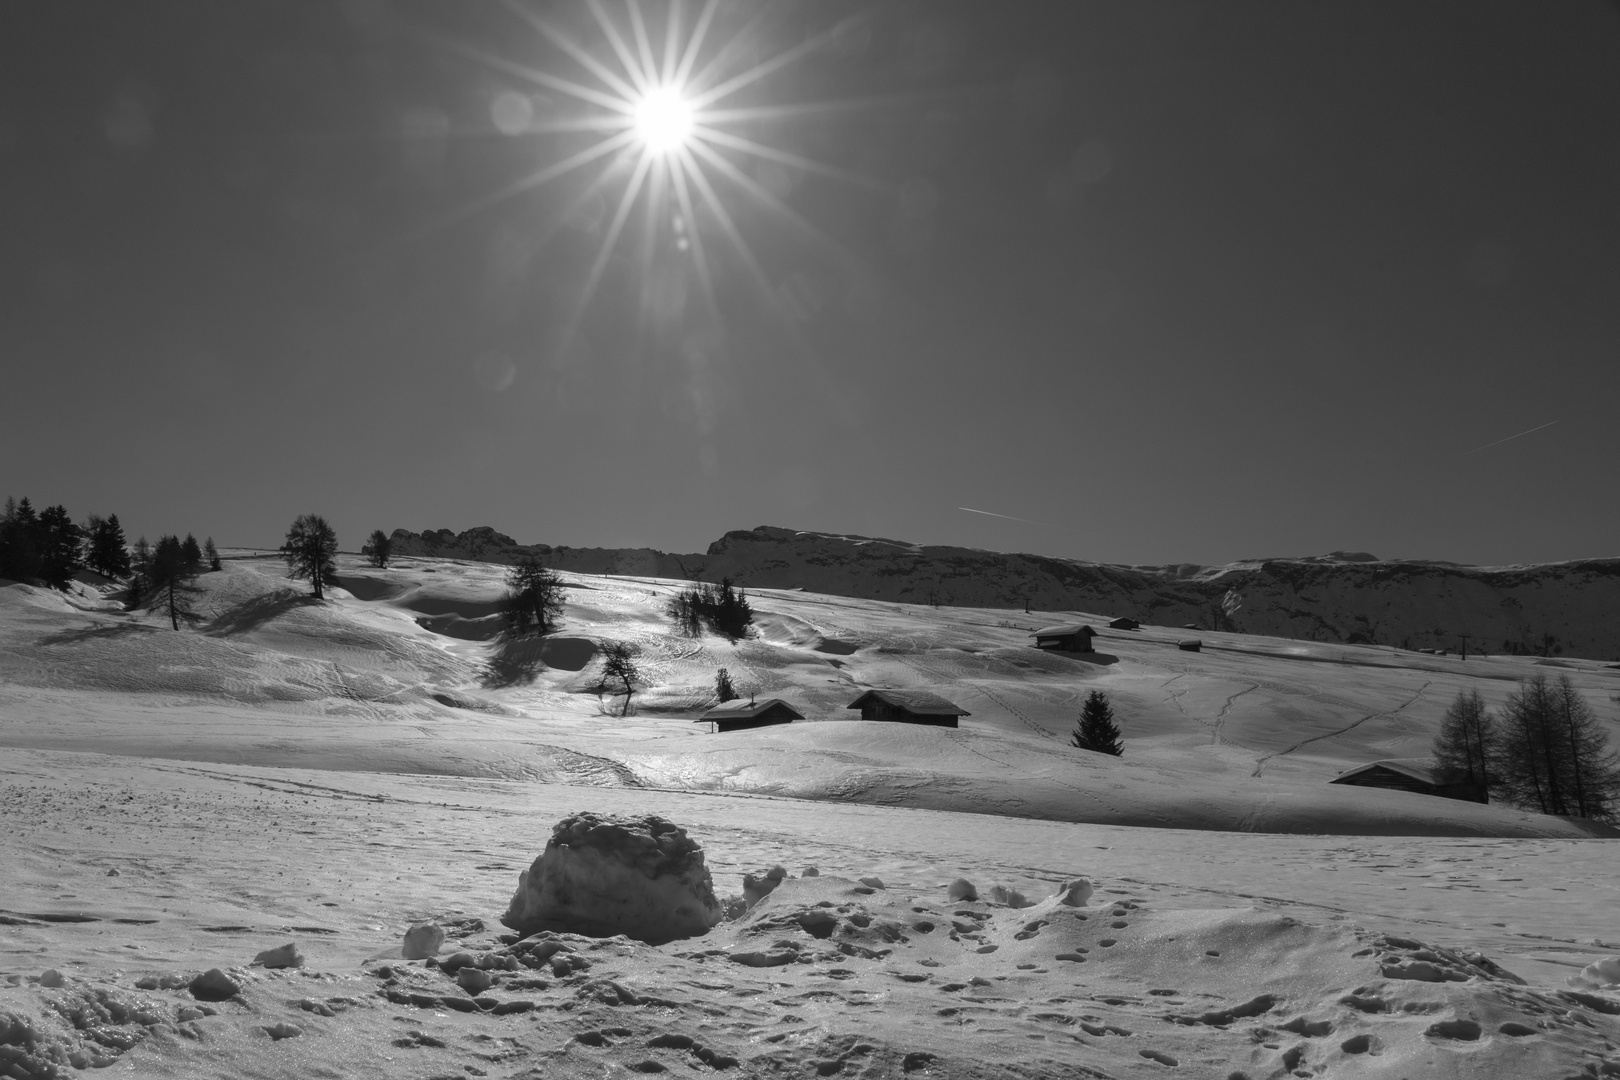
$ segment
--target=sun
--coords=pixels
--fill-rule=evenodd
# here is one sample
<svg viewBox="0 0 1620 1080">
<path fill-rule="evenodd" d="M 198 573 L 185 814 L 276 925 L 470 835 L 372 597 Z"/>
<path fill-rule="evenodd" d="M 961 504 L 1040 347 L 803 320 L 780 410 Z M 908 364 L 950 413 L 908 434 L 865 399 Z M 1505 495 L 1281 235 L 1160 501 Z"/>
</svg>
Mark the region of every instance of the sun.
<svg viewBox="0 0 1620 1080">
<path fill-rule="evenodd" d="M 750 243 L 732 205 L 739 198 L 810 243 L 845 272 L 857 262 L 840 244 L 790 206 L 780 191 L 755 177 L 755 165 L 796 177 L 816 175 L 892 197 L 894 191 L 871 178 L 750 137 L 761 126 L 867 109 L 886 100 L 870 98 L 775 104 L 757 98 L 767 77 L 820 51 L 870 15 L 856 16 L 794 41 L 773 54 L 752 36 L 763 26 L 756 14 L 727 41 L 713 33 L 726 0 L 704 0 L 694 20 L 681 1 L 650 3 L 651 25 L 641 0 L 624 0 L 624 15 L 615 19 L 600 0 L 587 0 L 589 41 L 565 31 L 529 0 L 504 0 L 504 6 L 578 69 L 559 72 L 504 58 L 454 39 L 433 35 L 426 40 L 499 74 L 536 85 L 549 103 L 542 119 L 529 98 L 507 89 L 491 104 L 494 127 L 504 136 L 558 141 L 558 157 L 504 187 L 458 207 L 436 225 L 459 220 L 584 169 L 596 172 L 573 205 L 593 199 L 607 206 L 594 259 L 579 281 L 578 296 L 560 337 L 572 338 L 606 274 L 621 238 L 639 233 L 639 266 L 643 281 L 653 280 L 655 265 L 693 271 L 712 328 L 719 332 L 723 322 L 716 286 L 717 260 L 729 251 L 802 354 L 810 353 L 796 326 L 803 316 L 784 301 L 781 290 Z M 644 210 L 644 225 L 638 231 L 629 220 L 637 206 Z"/>
<path fill-rule="evenodd" d="M 692 133 L 694 122 L 694 109 L 677 88 L 665 86 L 653 89 L 641 96 L 636 103 L 633 116 L 635 132 L 648 151 L 655 154 L 669 154 L 683 149 Z"/>
</svg>

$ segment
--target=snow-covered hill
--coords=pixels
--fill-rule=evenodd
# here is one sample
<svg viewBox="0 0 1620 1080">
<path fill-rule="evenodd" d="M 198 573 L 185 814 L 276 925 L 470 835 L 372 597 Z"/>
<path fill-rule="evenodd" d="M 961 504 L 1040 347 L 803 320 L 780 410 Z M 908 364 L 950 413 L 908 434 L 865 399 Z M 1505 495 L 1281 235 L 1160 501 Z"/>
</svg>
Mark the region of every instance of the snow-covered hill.
<svg viewBox="0 0 1620 1080">
<path fill-rule="evenodd" d="M 676 634 L 664 610 L 681 579 L 562 573 L 567 600 L 560 632 L 514 648 L 496 636 L 501 565 L 412 557 L 379 571 L 345 555 L 326 601 L 314 602 L 274 556 L 227 552 L 225 569 L 198 576 L 190 626 L 123 611 L 95 593 L 0 586 L 0 1074 L 45 1078 L 100 1064 L 145 1077 L 596 1077 L 651 1073 L 982 1080 L 986 1077 L 1311 1076 L 1490 1080 L 1617 1075 L 1620 1016 L 1615 971 L 1613 842 L 1605 829 L 1501 807 L 1327 783 L 1348 764 L 1422 754 L 1456 691 L 1475 686 L 1496 706 L 1519 678 L 1556 666 L 1600 712 L 1612 740 L 1620 672 L 1598 662 L 1495 656 L 1487 660 L 1205 631 L 1201 653 L 1176 649 L 1177 627 L 1105 632 L 1091 657 L 1046 655 L 1030 647 L 1030 624 L 1098 612 L 939 607 L 763 587 L 753 593 L 757 632 L 740 641 Z M 665 947 L 564 934 L 567 962 L 535 969 L 495 922 L 555 821 L 580 811 L 663 815 L 692 830 L 722 896 L 775 863 L 802 872 L 749 914 Z M 970 710 L 959 730 L 845 719 L 847 702 L 870 686 L 929 688 Z M 716 735 L 700 722 L 720 665 L 748 692 L 791 698 L 808 721 Z M 489 974 L 483 991 L 399 950 L 404 928 L 431 917 Z M 1123 760 L 1069 746 L 1079 699 L 1095 688 L 1111 696 L 1125 734 Z M 645 673 L 629 717 L 596 688 L 599 644 L 632 643 Z M 217 966 L 240 988 L 230 1001 L 194 1001 L 190 980 Z M 249 967 L 253 956 L 293 944 L 308 959 L 304 968 Z M 1049 899 L 1081 875 L 1096 887 L 1082 909 Z M 981 900 L 949 891 L 957 877 L 977 883 Z"/>
<path fill-rule="evenodd" d="M 522 545 L 486 526 L 460 533 L 394 531 L 395 553 L 504 562 L 524 553 L 538 554 L 554 567 L 581 573 L 731 579 L 749 588 L 795 588 L 841 596 L 951 606 L 1090 611 L 1171 626 L 1187 625 L 1328 642 L 1365 642 L 1411 649 L 1458 649 L 1465 634 L 1471 652 L 1518 652 L 1620 660 L 1620 558 L 1498 567 L 1479 567 L 1424 560 L 1384 560 L 1365 553 L 1336 552 L 1325 556 L 1254 559 L 1223 565 L 1128 566 L 768 527 L 728 532 L 701 554 L 670 554 L 647 548 L 609 549 Z M 1229 615 L 1222 604 L 1231 593 L 1240 606 Z"/>
</svg>

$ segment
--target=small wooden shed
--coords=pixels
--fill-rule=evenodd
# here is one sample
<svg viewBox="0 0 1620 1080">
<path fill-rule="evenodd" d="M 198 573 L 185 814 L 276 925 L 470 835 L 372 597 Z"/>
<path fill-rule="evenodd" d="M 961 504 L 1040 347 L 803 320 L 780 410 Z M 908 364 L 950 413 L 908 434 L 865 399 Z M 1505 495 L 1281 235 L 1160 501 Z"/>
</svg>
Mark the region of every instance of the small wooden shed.
<svg viewBox="0 0 1620 1080">
<path fill-rule="evenodd" d="M 790 704 L 780 698 L 770 698 L 761 702 L 736 700 L 720 704 L 703 715 L 696 722 L 714 723 L 716 732 L 724 732 L 792 722 L 804 719 L 803 715 Z"/>
<path fill-rule="evenodd" d="M 1139 621 L 1129 617 L 1120 617 L 1113 620 L 1109 623 L 1110 628 L 1124 630 L 1139 630 L 1142 624 Z"/>
<path fill-rule="evenodd" d="M 1476 802 L 1488 802 L 1488 795 L 1479 785 L 1448 780 L 1437 774 L 1431 759 L 1421 758 L 1389 759 L 1372 762 L 1343 772 L 1329 783 L 1410 791 L 1423 794 Z"/>
<path fill-rule="evenodd" d="M 958 717 L 972 715 L 967 711 L 931 691 L 917 690 L 875 689 L 863 693 L 845 708 L 861 710 L 861 720 L 915 723 L 934 726 L 958 727 Z"/>
<path fill-rule="evenodd" d="M 1051 626 L 1033 632 L 1036 647 L 1044 650 L 1068 652 L 1094 652 L 1092 641 L 1096 633 L 1089 625 L 1079 624 Z"/>
</svg>

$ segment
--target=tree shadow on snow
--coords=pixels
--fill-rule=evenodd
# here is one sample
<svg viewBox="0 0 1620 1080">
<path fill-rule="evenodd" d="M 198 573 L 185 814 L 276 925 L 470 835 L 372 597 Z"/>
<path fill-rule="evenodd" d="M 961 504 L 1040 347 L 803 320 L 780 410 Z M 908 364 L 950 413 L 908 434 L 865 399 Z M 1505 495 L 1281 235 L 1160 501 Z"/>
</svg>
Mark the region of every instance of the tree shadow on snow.
<svg viewBox="0 0 1620 1080">
<path fill-rule="evenodd" d="M 312 595 L 291 589 L 280 589 L 275 592 L 254 597 L 215 616 L 207 629 L 210 634 L 227 635 L 252 630 L 281 615 L 300 607 L 320 604 Z"/>
<path fill-rule="evenodd" d="M 486 662 L 480 677 L 480 684 L 487 689 L 502 688 L 532 683 L 540 669 L 545 666 L 542 658 L 546 639 L 533 637 L 517 638 L 502 636 L 496 642 L 490 658 Z"/>
<path fill-rule="evenodd" d="M 39 643 L 43 645 L 75 644 L 87 641 L 118 638 L 138 633 L 159 632 L 159 627 L 141 623 L 129 622 L 125 623 L 95 624 L 90 626 L 73 629 L 62 630 L 40 638 Z"/>
<path fill-rule="evenodd" d="M 597 655 L 597 643 L 587 638 L 554 634 L 542 637 L 512 637 L 503 633 L 496 638 L 491 656 L 485 664 L 480 683 L 486 688 L 501 688 L 533 682 L 540 669 L 579 671 L 585 668 Z"/>
</svg>

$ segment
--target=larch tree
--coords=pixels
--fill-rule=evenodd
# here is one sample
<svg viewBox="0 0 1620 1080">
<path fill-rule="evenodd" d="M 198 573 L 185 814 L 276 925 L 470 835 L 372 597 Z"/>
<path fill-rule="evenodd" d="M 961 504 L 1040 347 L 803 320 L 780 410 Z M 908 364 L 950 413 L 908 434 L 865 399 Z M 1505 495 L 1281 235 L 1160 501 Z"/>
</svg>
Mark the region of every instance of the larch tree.
<svg viewBox="0 0 1620 1080">
<path fill-rule="evenodd" d="M 1083 703 L 1080 719 L 1071 737 L 1072 745 L 1085 750 L 1122 757 L 1123 749 L 1120 730 L 1116 723 L 1108 697 L 1102 691 L 1092 690 Z"/>
<path fill-rule="evenodd" d="M 1563 754 L 1545 675 L 1538 674 L 1532 678 L 1522 681 L 1508 699 L 1502 711 L 1500 737 L 1494 763 L 1494 773 L 1505 796 L 1512 802 L 1535 809 L 1542 813 L 1562 815 L 1569 813 L 1561 782 L 1567 778 L 1567 770 L 1562 767 Z"/>
<path fill-rule="evenodd" d="M 1594 712 L 1566 674 L 1553 683 L 1540 673 L 1520 683 L 1502 711 L 1500 740 L 1493 761 L 1494 775 L 1509 800 L 1547 814 L 1613 820 L 1620 812 L 1620 755 L 1613 752 Z"/>
<path fill-rule="evenodd" d="M 324 599 L 323 585 L 334 583 L 336 571 L 337 538 L 335 532 L 322 516 L 305 513 L 294 520 L 280 551 L 288 566 L 288 577 L 297 580 L 311 580 L 313 597 L 318 600 Z"/>
<path fill-rule="evenodd" d="M 39 514 L 36 543 L 40 558 L 40 577 L 53 588 L 66 592 L 75 572 L 81 566 L 80 555 L 82 535 L 79 526 L 71 520 L 64 506 L 55 504 Z"/>
<path fill-rule="evenodd" d="M 189 573 L 194 574 L 200 570 L 203 558 L 203 551 L 193 534 L 188 533 L 181 543 L 182 556 Z"/>
<path fill-rule="evenodd" d="M 620 716 L 627 715 L 630 707 L 634 683 L 640 681 L 642 676 L 635 658 L 635 648 L 628 643 L 615 641 L 601 644 L 602 667 L 601 682 L 604 687 L 611 681 L 618 681 L 624 686 L 625 702 Z"/>
<path fill-rule="evenodd" d="M 509 569 L 506 580 L 507 593 L 502 602 L 502 612 L 508 638 L 519 638 L 544 635 L 554 630 L 559 623 L 564 606 L 562 579 L 533 556 L 524 556 Z"/>
<path fill-rule="evenodd" d="M 1495 755 L 1498 738 L 1494 720 L 1476 688 L 1460 692 L 1448 708 L 1432 747 L 1432 754 L 1435 771 L 1445 783 L 1466 783 L 1479 793 L 1480 801 L 1489 802 L 1489 764 Z"/>
<path fill-rule="evenodd" d="M 127 602 L 131 609 L 141 605 L 150 587 L 153 553 L 151 546 L 145 537 L 141 535 L 132 547 L 131 558 L 131 575 L 128 587 Z"/>
<path fill-rule="evenodd" d="M 172 629 L 178 631 L 181 620 L 195 618 L 190 601 L 190 581 L 195 571 L 187 559 L 182 541 L 171 535 L 162 536 L 152 552 L 147 577 L 150 589 L 146 596 L 146 603 L 149 609 L 164 611 L 170 617 Z"/>
<path fill-rule="evenodd" d="M 391 537 L 380 529 L 375 529 L 370 535 L 367 542 L 362 548 L 362 552 L 374 567 L 381 568 L 386 568 L 390 559 L 392 550 L 392 542 Z"/>
<path fill-rule="evenodd" d="M 222 562 L 217 548 L 214 541 L 210 535 L 203 544 L 203 554 L 209 566 L 210 571 L 218 571 L 222 569 Z"/>
<path fill-rule="evenodd" d="M 1620 753 L 1609 749 L 1608 740 L 1592 707 L 1580 693 L 1568 675 L 1560 675 L 1553 689 L 1553 702 L 1568 749 L 1574 812 L 1579 817 L 1613 822 L 1620 816 Z"/>
</svg>

